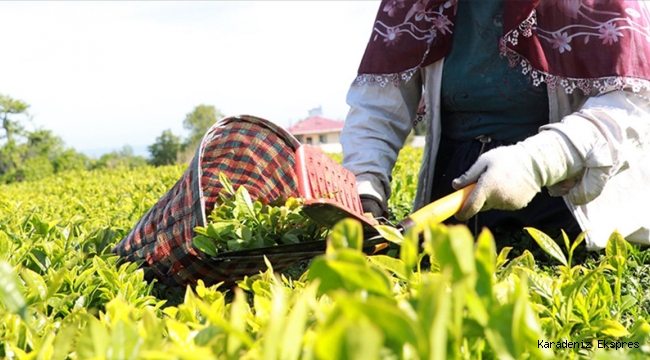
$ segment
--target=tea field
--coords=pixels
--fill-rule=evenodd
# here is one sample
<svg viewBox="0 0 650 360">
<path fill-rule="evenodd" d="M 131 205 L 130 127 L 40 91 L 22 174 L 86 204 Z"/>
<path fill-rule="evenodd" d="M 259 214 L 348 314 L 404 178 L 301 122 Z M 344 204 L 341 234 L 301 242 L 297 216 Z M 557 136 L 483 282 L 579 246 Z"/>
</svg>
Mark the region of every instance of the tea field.
<svg viewBox="0 0 650 360">
<path fill-rule="evenodd" d="M 122 264 L 109 252 L 147 210 L 181 177 L 184 165 L 153 168 L 73 172 L 35 182 L 0 185 L 0 358 L 13 359 L 478 359 L 638 359 L 650 357 L 649 252 L 627 244 L 620 235 L 613 234 L 605 251 L 585 254 L 579 239 L 551 238 L 533 229 L 494 236 L 486 230 L 476 240 L 465 227 L 430 224 L 425 228 L 421 247 L 416 234 L 387 234 L 400 248 L 398 255 L 365 256 L 361 251 L 362 236 L 359 224 L 347 220 L 329 232 L 327 253 L 276 276 L 270 269 L 241 281 L 236 288 L 205 287 L 201 282 L 192 290 L 166 288 L 157 283 L 146 283 L 137 264 Z M 420 150 L 408 149 L 401 152 L 394 174 L 391 210 L 396 220 L 408 214 L 416 187 Z"/>
</svg>

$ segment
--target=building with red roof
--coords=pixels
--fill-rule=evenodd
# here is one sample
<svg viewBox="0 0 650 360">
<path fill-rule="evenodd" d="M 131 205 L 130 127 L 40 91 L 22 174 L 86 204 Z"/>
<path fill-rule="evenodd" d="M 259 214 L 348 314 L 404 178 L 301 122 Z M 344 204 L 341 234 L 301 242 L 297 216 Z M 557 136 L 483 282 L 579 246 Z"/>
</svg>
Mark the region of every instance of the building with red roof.
<svg viewBox="0 0 650 360">
<path fill-rule="evenodd" d="M 325 118 L 319 115 L 311 116 L 285 129 L 293 135 L 302 143 L 311 145 L 319 148 L 325 152 L 341 152 L 342 148 L 339 139 L 339 137 L 345 123 L 342 121 L 333 120 Z"/>
</svg>

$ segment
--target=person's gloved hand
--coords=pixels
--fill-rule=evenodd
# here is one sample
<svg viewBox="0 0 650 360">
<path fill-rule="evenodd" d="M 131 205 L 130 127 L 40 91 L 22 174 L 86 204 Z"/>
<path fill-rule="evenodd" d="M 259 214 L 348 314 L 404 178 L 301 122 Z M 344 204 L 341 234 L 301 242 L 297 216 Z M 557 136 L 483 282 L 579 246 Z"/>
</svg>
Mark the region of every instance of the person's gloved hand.
<svg viewBox="0 0 650 360">
<path fill-rule="evenodd" d="M 480 156 L 466 173 L 452 182 L 452 186 L 456 189 L 460 189 L 477 181 L 476 186 L 455 217 L 462 221 L 469 219 L 478 212 L 492 209 L 509 210 L 516 210 L 525 207 L 541 189 L 542 186 L 549 186 L 579 174 L 582 169 L 582 160 L 578 152 L 568 140 L 558 132 L 553 130 L 547 130 L 514 145 L 501 147 L 493 149 Z"/>
<path fill-rule="evenodd" d="M 387 209 L 384 208 L 382 202 L 376 197 L 372 195 L 364 194 L 360 195 L 362 206 L 364 213 L 371 213 L 374 218 L 383 217 L 388 219 L 388 214 Z"/>
</svg>

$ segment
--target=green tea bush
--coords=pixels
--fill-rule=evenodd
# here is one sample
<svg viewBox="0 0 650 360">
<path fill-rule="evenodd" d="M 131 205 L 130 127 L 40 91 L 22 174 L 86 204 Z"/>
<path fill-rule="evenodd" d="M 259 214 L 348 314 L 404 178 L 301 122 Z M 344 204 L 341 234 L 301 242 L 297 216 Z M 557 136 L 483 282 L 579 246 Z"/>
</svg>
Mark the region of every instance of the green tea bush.
<svg viewBox="0 0 650 360">
<path fill-rule="evenodd" d="M 508 246 L 498 250 L 493 235 L 486 230 L 475 239 L 465 227 L 428 223 L 420 237 L 414 233 L 386 235 L 401 248 L 398 257 L 383 255 L 366 256 L 362 253 L 363 231 L 356 221 L 343 221 L 327 234 L 327 252 L 313 260 L 304 274 L 291 277 L 275 274 L 270 263 L 266 272 L 248 277 L 232 290 L 205 286 L 200 282 L 192 289 L 186 289 L 178 304 L 172 305 L 154 291 L 157 283 L 145 283 L 139 264 L 122 263 L 109 250 L 177 180 L 184 170 L 182 166 L 113 171 L 74 172 L 29 183 L 0 185 L 0 359 L 487 359 L 638 359 L 650 357 L 648 313 L 648 252 L 627 243 L 619 234 L 612 234 L 605 251 L 576 263 L 576 252 L 583 238 L 556 241 L 534 229 L 527 229 L 536 253 L 546 253 L 551 262 L 541 262 L 528 249 L 513 257 Z M 408 149 L 401 152 L 390 205 L 397 219 L 404 217 L 414 195 L 420 152 Z M 233 225 L 236 236 L 246 237 L 241 226 L 256 227 L 234 214 L 256 206 L 234 193 L 233 203 L 212 218 L 212 223 Z M 425 270 L 420 265 L 426 257 L 431 266 Z"/>
</svg>

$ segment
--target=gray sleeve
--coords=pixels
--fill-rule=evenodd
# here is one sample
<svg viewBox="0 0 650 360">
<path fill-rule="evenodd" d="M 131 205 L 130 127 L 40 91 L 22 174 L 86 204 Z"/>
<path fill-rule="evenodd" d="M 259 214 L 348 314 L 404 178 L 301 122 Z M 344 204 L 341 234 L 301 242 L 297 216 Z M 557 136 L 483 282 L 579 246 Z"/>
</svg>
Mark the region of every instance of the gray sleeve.
<svg viewBox="0 0 650 360">
<path fill-rule="evenodd" d="M 391 173 L 396 161 L 398 154 L 411 130 L 417 111 L 422 92 L 422 80 L 418 71 L 409 81 L 396 86 L 390 83 L 384 86 L 363 84 L 365 85 L 354 84 L 350 87 L 347 97 L 347 101 L 350 107 L 341 136 L 341 141 L 343 149 L 343 165 L 357 177 L 359 194 L 370 194 L 376 196 L 385 203 L 390 196 L 390 189 Z"/>
<path fill-rule="evenodd" d="M 583 160 L 585 169 L 582 177 L 569 192 L 570 198 L 575 205 L 585 204 L 596 198 L 602 191 L 607 181 L 618 173 L 636 164 L 650 149 L 650 100 L 647 92 L 635 93 L 628 91 L 613 91 L 589 99 L 578 112 L 565 117 L 562 122 L 543 126 L 541 130 L 552 129 L 563 134 L 575 146 Z"/>
</svg>

